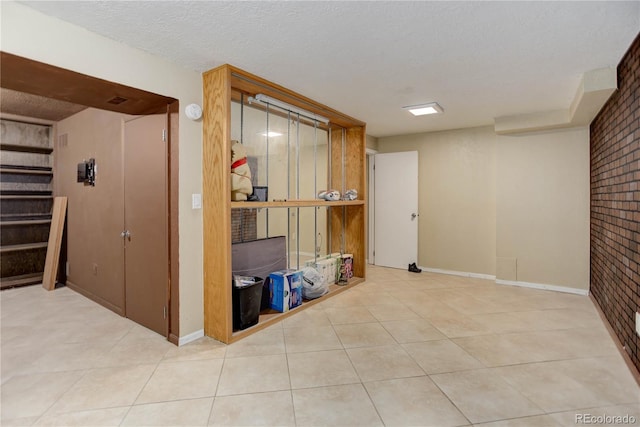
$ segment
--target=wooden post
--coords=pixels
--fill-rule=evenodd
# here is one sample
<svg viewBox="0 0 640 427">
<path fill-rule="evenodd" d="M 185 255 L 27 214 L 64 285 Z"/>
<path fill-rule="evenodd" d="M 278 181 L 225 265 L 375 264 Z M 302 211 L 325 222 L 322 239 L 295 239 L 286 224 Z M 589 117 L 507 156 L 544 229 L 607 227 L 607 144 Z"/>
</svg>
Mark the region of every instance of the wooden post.
<svg viewBox="0 0 640 427">
<path fill-rule="evenodd" d="M 60 252 L 66 214 L 67 202 L 67 197 L 55 197 L 54 200 L 51 225 L 47 249 L 47 253 L 46 258 L 42 284 L 44 289 L 49 291 L 55 289 L 56 280 L 58 268 Z"/>
</svg>

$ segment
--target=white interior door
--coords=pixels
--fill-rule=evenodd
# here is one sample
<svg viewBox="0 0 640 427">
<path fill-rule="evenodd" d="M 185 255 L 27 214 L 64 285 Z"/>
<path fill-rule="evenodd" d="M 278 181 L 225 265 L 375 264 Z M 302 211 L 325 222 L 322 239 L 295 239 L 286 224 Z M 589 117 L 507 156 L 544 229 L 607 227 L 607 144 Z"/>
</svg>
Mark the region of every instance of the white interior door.
<svg viewBox="0 0 640 427">
<path fill-rule="evenodd" d="M 375 198 L 374 202 L 375 226 L 375 265 L 406 269 L 410 263 L 417 262 L 418 232 L 418 151 L 405 152 L 379 154 L 375 154 Z"/>
</svg>

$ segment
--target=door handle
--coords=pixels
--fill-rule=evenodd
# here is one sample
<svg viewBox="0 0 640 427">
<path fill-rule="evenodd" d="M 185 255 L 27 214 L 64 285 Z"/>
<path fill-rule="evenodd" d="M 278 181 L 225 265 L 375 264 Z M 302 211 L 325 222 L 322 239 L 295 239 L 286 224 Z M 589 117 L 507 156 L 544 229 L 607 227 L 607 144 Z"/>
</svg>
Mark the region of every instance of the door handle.
<svg viewBox="0 0 640 427">
<path fill-rule="evenodd" d="M 415 219 L 418 215 L 416 213 L 412 213 L 411 216 L 411 220 L 415 220 Z"/>
<path fill-rule="evenodd" d="M 121 236 L 122 238 L 126 238 L 130 240 L 131 238 L 131 234 L 129 230 L 125 230 L 121 232 Z"/>
</svg>

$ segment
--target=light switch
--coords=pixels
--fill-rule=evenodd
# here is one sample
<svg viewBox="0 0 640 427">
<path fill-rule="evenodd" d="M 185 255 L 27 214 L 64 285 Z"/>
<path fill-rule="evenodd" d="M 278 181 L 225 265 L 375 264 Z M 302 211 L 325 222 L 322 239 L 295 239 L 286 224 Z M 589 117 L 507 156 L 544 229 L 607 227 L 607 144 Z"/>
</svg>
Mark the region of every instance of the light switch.
<svg viewBox="0 0 640 427">
<path fill-rule="evenodd" d="M 202 195 L 200 194 L 192 194 L 192 209 L 201 209 L 202 207 Z"/>
</svg>

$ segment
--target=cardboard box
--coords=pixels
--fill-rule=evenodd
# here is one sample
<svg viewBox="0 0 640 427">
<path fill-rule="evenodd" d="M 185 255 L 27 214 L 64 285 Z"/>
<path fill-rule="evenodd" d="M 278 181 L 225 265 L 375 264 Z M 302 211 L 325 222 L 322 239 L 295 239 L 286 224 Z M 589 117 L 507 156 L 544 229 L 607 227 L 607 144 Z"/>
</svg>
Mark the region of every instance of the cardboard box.
<svg viewBox="0 0 640 427">
<path fill-rule="evenodd" d="M 343 254 L 341 258 L 341 264 L 339 270 L 339 275 L 338 284 L 342 285 L 346 285 L 349 279 L 353 277 L 353 254 Z"/>
<path fill-rule="evenodd" d="M 316 268 L 321 275 L 322 275 L 324 284 L 331 284 L 335 283 L 334 277 L 335 265 L 333 260 L 326 259 L 324 260 L 318 260 L 316 264 Z"/>
<path fill-rule="evenodd" d="M 302 303 L 302 272 L 288 269 L 274 272 L 269 274 L 270 282 L 269 286 L 270 296 L 270 308 L 282 312 L 286 312 L 298 306 Z"/>
<path fill-rule="evenodd" d="M 302 303 L 302 291 L 303 271 L 295 271 L 287 276 L 291 293 L 289 303 L 289 309 L 291 309 L 300 306 Z"/>
<path fill-rule="evenodd" d="M 337 258 L 327 258 L 325 259 L 310 260 L 305 263 L 306 266 L 311 267 L 317 270 L 323 279 L 323 283 L 330 285 L 336 283 L 337 265 Z"/>
</svg>

